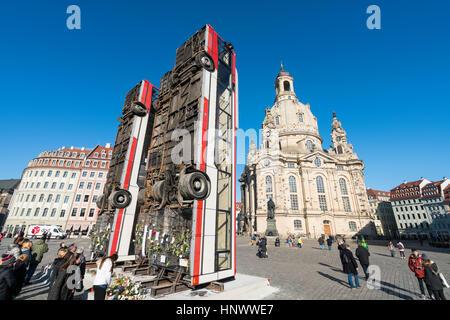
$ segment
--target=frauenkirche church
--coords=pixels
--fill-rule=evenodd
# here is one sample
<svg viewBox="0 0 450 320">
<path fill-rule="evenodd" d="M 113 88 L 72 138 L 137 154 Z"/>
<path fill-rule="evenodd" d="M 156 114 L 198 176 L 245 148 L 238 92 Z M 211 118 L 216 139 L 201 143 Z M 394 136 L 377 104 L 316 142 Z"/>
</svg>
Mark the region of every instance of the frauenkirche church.
<svg viewBox="0 0 450 320">
<path fill-rule="evenodd" d="M 353 146 L 348 142 L 346 133 L 334 112 L 331 135 L 333 146 L 327 150 L 322 148 L 323 140 L 319 133 L 317 119 L 311 111 L 310 105 L 301 103 L 294 92 L 293 77 L 282 67 L 275 81 L 276 95 L 274 106 L 266 108 L 266 114 L 262 127 L 262 142 L 258 148 L 252 140 L 247 157 L 247 164 L 241 177 L 241 199 L 243 206 L 239 223 L 242 232 L 256 232 L 260 234 L 285 236 L 289 234 L 300 235 L 311 238 L 317 238 L 323 234 L 352 236 L 356 234 L 375 235 L 376 231 L 370 213 L 363 172 L 364 164 L 353 150 Z M 272 232 L 266 233 L 267 226 L 268 204 L 270 198 L 275 204 L 274 211 L 276 234 Z"/>
</svg>

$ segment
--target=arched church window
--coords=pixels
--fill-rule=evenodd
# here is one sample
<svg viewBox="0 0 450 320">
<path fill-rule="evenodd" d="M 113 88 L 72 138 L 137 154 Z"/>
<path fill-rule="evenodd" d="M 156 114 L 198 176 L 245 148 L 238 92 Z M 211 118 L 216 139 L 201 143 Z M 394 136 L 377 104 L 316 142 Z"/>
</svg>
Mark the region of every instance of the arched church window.
<svg viewBox="0 0 450 320">
<path fill-rule="evenodd" d="M 311 140 L 307 140 L 306 142 L 306 146 L 309 151 L 312 152 L 313 150 L 313 144 Z"/>
<path fill-rule="evenodd" d="M 342 146 L 338 146 L 337 148 L 337 152 L 338 154 L 342 154 L 343 152 Z"/>
<path fill-rule="evenodd" d="M 339 181 L 340 188 L 342 196 L 343 195 L 347 195 L 348 193 L 345 179 L 344 178 L 340 178 Z"/>
<path fill-rule="evenodd" d="M 316 178 L 317 190 L 318 193 L 325 193 L 323 178 L 321 176 L 317 176 Z"/>
<path fill-rule="evenodd" d="M 279 125 L 280 124 L 279 120 L 279 116 L 277 116 L 276 115 L 275 120 L 276 125 Z"/>
<path fill-rule="evenodd" d="M 272 180 L 271 176 L 266 176 L 266 193 L 271 193 L 273 189 L 272 188 Z"/>
<path fill-rule="evenodd" d="M 289 81 L 284 81 L 283 85 L 284 87 L 284 91 L 290 91 L 290 85 Z"/>
<path fill-rule="evenodd" d="M 289 179 L 289 188 L 291 193 L 297 192 L 296 184 L 296 180 L 294 176 L 290 176 Z"/>
<path fill-rule="evenodd" d="M 299 122 L 303 122 L 303 113 L 299 113 L 298 116 L 298 118 Z"/>
</svg>

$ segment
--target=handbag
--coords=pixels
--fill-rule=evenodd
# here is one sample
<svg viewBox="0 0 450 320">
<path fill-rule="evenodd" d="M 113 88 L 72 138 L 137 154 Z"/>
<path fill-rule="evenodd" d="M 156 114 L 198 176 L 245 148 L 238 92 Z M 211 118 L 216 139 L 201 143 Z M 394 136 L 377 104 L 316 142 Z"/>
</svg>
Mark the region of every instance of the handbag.
<svg viewBox="0 0 450 320">
<path fill-rule="evenodd" d="M 446 280 L 443 274 L 441 273 L 439 273 L 439 275 L 441 282 L 444 287 L 449 288 L 449 285 Z"/>
</svg>

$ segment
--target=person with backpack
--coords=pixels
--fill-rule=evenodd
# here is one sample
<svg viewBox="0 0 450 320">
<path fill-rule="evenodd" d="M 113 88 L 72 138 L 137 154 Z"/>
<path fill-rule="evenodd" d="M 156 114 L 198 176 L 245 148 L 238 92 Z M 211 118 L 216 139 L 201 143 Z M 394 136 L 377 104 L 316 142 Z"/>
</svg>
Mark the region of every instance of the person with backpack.
<svg viewBox="0 0 450 320">
<path fill-rule="evenodd" d="M 118 257 L 117 253 L 110 256 L 100 259 L 97 263 L 97 272 L 94 281 L 93 285 L 94 293 L 94 300 L 105 300 L 106 294 L 106 290 L 111 282 L 112 273 L 115 261 L 117 261 Z"/>
<path fill-rule="evenodd" d="M 425 273 L 423 265 L 423 259 L 421 255 L 419 253 L 417 249 L 413 248 L 412 253 L 409 258 L 408 262 L 408 266 L 412 272 L 414 272 L 419 284 L 419 286 L 421 293 L 420 295 L 421 299 L 426 299 L 424 287 L 424 283 Z M 431 289 L 427 286 L 427 290 L 431 300 L 432 298 L 432 293 Z"/>
<path fill-rule="evenodd" d="M 353 276 L 355 279 L 356 289 L 360 288 L 360 287 L 358 275 L 358 266 L 356 261 L 351 251 L 350 252 L 350 247 L 349 243 L 344 245 L 343 254 L 343 267 L 344 271 L 348 276 L 348 281 L 351 289 L 354 289 L 355 287 L 353 283 Z"/>
<path fill-rule="evenodd" d="M 355 254 L 357 258 L 358 258 L 364 272 L 366 280 L 367 281 L 369 277 L 368 269 L 369 265 L 369 258 L 370 254 L 368 250 L 363 246 L 361 241 L 358 241 L 358 247 L 356 250 Z"/>
<path fill-rule="evenodd" d="M 402 242 L 398 242 L 397 245 L 397 247 L 399 251 L 401 259 L 404 260 L 405 258 L 405 247 Z"/>
<path fill-rule="evenodd" d="M 24 286 L 30 284 L 30 280 L 41 261 L 45 253 L 48 252 L 48 245 L 46 244 L 44 239 L 40 239 L 32 246 L 31 251 L 31 259 L 24 282 Z"/>
<path fill-rule="evenodd" d="M 443 281 L 441 277 L 439 268 L 434 261 L 431 260 L 426 254 L 422 254 L 423 263 L 425 275 L 424 280 L 428 287 L 432 292 L 435 300 L 446 300 L 444 293 L 444 286 Z"/>
<path fill-rule="evenodd" d="M 329 238 L 328 236 L 328 239 L 326 240 L 329 251 L 330 250 L 332 249 L 332 245 L 333 241 L 330 236 Z"/>
<path fill-rule="evenodd" d="M 258 244 L 258 251 L 257 256 L 260 258 L 267 258 L 267 241 L 265 237 L 263 237 L 258 241 L 257 246 Z"/>
</svg>

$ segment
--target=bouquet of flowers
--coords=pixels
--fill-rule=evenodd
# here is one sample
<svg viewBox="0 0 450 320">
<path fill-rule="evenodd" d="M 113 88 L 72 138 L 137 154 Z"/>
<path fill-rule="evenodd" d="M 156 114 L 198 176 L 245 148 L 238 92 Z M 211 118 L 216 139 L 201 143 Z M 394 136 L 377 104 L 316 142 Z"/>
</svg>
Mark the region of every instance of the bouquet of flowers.
<svg viewBox="0 0 450 320">
<path fill-rule="evenodd" d="M 143 290 L 139 282 L 135 282 L 129 277 L 119 277 L 108 287 L 106 292 L 109 299 L 112 300 L 136 300 L 143 299 L 144 295 L 143 294 Z"/>
<path fill-rule="evenodd" d="M 94 225 L 89 236 L 91 241 L 90 248 L 91 251 L 96 255 L 103 255 L 108 245 L 110 233 L 112 232 L 112 230 L 110 230 L 109 224 L 105 231 L 102 231 L 98 230 L 96 226 Z"/>
</svg>

